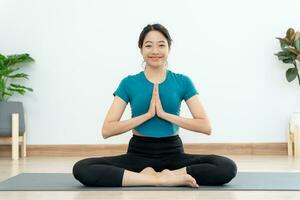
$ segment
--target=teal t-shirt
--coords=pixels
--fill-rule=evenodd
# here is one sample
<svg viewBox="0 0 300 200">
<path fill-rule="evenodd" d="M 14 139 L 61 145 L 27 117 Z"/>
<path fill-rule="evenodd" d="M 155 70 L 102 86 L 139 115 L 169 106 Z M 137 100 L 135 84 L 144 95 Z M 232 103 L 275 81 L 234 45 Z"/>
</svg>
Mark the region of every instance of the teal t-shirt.
<svg viewBox="0 0 300 200">
<path fill-rule="evenodd" d="M 117 95 L 127 103 L 130 102 L 131 109 L 131 113 L 132 118 L 144 114 L 148 112 L 152 95 L 154 84 L 148 80 L 143 71 L 142 71 L 134 75 L 129 75 L 121 80 L 117 89 L 113 94 L 114 96 Z M 179 116 L 181 103 L 183 99 L 186 101 L 191 97 L 198 93 L 191 79 L 187 76 L 179 73 L 175 73 L 167 69 L 166 79 L 158 85 L 159 89 L 159 94 L 161 103 L 163 108 L 165 112 Z M 155 115 L 154 117 L 146 121 L 135 128 L 138 132 L 146 136 L 153 137 L 166 137 L 176 133 L 179 128 L 177 125 L 170 122 L 166 120 L 162 119 Z"/>
</svg>

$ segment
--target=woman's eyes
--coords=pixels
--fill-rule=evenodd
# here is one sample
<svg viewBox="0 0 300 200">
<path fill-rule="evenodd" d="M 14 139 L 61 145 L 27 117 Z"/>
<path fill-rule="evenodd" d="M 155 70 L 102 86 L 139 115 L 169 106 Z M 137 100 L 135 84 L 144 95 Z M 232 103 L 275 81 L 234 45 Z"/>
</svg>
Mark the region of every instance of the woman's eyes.
<svg viewBox="0 0 300 200">
<path fill-rule="evenodd" d="M 164 47 L 166 45 L 159 45 L 160 47 Z M 147 47 L 152 47 L 150 45 L 146 45 L 148 46 L 144 46 Z"/>
</svg>

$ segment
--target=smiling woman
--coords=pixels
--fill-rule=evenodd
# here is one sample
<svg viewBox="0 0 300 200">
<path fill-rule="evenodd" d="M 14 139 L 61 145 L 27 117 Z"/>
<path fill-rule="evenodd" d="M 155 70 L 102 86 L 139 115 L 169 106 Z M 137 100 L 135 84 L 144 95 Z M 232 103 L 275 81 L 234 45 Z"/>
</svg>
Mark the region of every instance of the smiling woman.
<svg viewBox="0 0 300 200">
<path fill-rule="evenodd" d="M 192 80 L 187 76 L 167 69 L 167 62 L 172 40 L 166 28 L 159 24 L 145 26 L 140 35 L 138 44 L 142 56 L 146 64 L 145 69 L 137 74 L 129 75 L 121 80 L 120 84 L 113 94 L 115 97 L 103 123 L 102 132 L 103 138 L 108 138 L 132 130 L 133 135 L 129 143 L 127 153 L 117 156 L 90 158 L 78 161 L 73 168 L 73 176 L 83 184 L 89 186 L 140 186 L 144 185 L 161 186 L 176 186 L 181 185 L 193 187 L 199 187 L 199 185 L 221 185 L 229 182 L 236 176 L 237 166 L 232 160 L 226 157 L 214 155 L 185 154 L 183 144 L 178 134 L 179 127 L 189 130 L 210 135 L 212 130 L 207 115 L 198 97 L 198 92 Z M 186 102 L 193 118 L 185 118 L 180 116 L 180 108 L 182 100 Z M 132 119 L 120 121 L 124 111 L 128 103 L 130 103 L 132 114 Z"/>
<path fill-rule="evenodd" d="M 168 56 L 171 46 L 172 40 L 167 29 L 161 25 L 159 24 L 152 24 L 154 25 L 149 25 L 144 28 L 140 35 L 138 43 L 138 47 L 139 47 L 144 60 L 147 64 L 152 66 L 150 67 L 154 67 L 164 69 L 163 65 L 168 62 L 167 61 Z"/>
</svg>

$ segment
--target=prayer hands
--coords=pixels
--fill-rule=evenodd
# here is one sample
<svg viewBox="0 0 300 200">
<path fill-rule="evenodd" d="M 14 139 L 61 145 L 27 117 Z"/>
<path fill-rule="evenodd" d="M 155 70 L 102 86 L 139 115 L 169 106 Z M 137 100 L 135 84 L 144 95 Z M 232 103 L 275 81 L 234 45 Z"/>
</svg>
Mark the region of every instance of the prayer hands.
<svg viewBox="0 0 300 200">
<path fill-rule="evenodd" d="M 152 95 L 152 100 L 151 98 L 150 106 L 148 112 L 152 118 L 153 116 L 154 118 L 155 114 L 159 117 L 161 117 L 165 114 L 165 110 L 164 112 L 160 99 L 159 95 L 159 91 L 158 84 L 154 84 Z"/>
</svg>

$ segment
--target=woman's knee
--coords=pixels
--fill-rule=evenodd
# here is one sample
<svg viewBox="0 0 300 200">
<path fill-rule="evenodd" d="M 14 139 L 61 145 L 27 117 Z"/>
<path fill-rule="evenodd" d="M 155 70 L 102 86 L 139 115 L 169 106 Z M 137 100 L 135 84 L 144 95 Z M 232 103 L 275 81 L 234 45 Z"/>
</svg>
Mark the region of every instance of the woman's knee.
<svg viewBox="0 0 300 200">
<path fill-rule="evenodd" d="M 85 185 L 88 185 L 95 180 L 95 174 L 93 174 L 93 164 L 97 163 L 98 165 L 100 162 L 100 158 L 88 158 L 80 160 L 74 164 L 72 172 L 73 172 L 73 176 L 80 182 Z"/>
<path fill-rule="evenodd" d="M 219 178 L 220 176 L 219 184 L 224 184 L 229 182 L 236 176 L 238 168 L 237 167 L 236 163 L 231 159 L 226 157 L 220 156 L 219 155 L 218 167 L 218 171 L 220 174 Z"/>
<path fill-rule="evenodd" d="M 77 180 L 81 180 L 82 178 L 83 173 L 86 169 L 88 165 L 86 161 L 86 159 L 82 160 L 80 160 L 75 163 L 72 170 L 73 174 L 73 175 Z"/>
<path fill-rule="evenodd" d="M 86 186 L 121 186 L 122 184 L 122 179 L 124 171 L 120 168 L 109 164 L 103 160 L 106 158 L 86 158 L 88 159 L 81 160 L 75 163 L 73 167 L 73 176 L 80 182 Z"/>
</svg>

